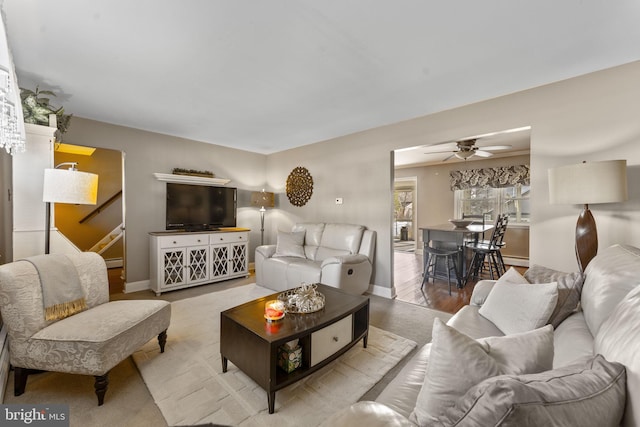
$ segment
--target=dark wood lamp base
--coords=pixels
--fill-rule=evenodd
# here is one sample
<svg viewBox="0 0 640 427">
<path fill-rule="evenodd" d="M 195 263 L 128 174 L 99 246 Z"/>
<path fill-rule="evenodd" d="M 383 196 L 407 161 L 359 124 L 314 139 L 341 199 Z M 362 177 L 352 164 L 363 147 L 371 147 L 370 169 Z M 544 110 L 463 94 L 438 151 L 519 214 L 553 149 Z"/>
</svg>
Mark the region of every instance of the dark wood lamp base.
<svg viewBox="0 0 640 427">
<path fill-rule="evenodd" d="M 596 224 L 593 216 L 586 203 L 579 216 L 576 227 L 576 238 L 575 249 L 578 262 L 581 272 L 584 272 L 588 264 L 597 253 L 598 246 L 598 242 Z"/>
</svg>

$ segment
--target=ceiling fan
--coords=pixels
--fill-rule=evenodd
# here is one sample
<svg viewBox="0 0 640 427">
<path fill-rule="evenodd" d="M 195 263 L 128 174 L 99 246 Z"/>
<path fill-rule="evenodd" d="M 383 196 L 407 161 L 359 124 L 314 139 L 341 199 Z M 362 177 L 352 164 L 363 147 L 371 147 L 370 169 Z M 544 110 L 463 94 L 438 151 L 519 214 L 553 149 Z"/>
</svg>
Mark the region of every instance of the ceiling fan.
<svg viewBox="0 0 640 427">
<path fill-rule="evenodd" d="M 482 146 L 480 147 L 476 146 L 477 139 L 467 139 L 469 140 L 456 141 L 456 150 L 429 151 L 424 154 L 453 153 L 442 161 L 446 161 L 455 156 L 460 159 L 465 160 L 473 156 L 484 157 L 490 157 L 494 155 L 491 151 L 505 150 L 513 147 L 510 145 L 504 145 Z"/>
</svg>

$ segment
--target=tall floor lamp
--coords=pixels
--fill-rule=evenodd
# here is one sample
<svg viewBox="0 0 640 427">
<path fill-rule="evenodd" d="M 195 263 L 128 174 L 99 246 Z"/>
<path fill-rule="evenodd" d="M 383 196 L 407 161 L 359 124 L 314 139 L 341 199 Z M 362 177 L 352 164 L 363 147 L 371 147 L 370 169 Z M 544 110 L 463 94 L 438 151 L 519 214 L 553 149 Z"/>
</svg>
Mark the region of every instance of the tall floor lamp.
<svg viewBox="0 0 640 427">
<path fill-rule="evenodd" d="M 97 201 L 98 175 L 91 173 L 77 171 L 77 162 L 66 162 L 58 165 L 53 169 L 44 169 L 44 176 L 43 199 L 46 204 L 45 245 L 45 254 L 50 254 L 51 203 L 58 203 L 81 204 L 95 205 Z M 58 169 L 64 166 L 69 166 L 69 169 Z"/>
<path fill-rule="evenodd" d="M 251 199 L 251 205 L 254 207 L 260 207 L 261 223 L 261 245 L 264 245 L 264 215 L 267 208 L 274 208 L 274 193 L 270 192 L 265 192 L 264 189 L 260 192 L 252 192 Z"/>
<path fill-rule="evenodd" d="M 621 202 L 627 200 L 627 185 L 626 160 L 611 160 L 607 161 L 587 162 L 548 169 L 550 201 L 553 204 L 580 204 L 584 205 L 577 222 L 575 249 L 580 270 L 584 271 L 591 259 L 597 254 L 598 244 L 596 224 L 588 205 L 592 204 Z"/>
</svg>

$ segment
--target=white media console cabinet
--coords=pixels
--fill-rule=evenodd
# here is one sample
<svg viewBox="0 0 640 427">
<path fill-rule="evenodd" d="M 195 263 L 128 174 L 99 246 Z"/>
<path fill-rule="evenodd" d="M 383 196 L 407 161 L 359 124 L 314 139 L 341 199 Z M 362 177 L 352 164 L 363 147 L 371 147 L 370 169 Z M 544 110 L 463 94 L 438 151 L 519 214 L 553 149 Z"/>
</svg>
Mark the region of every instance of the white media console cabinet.
<svg viewBox="0 0 640 427">
<path fill-rule="evenodd" d="M 217 231 L 189 232 L 150 232 L 150 257 L 151 263 L 150 274 L 151 288 L 158 296 L 163 292 L 215 282 L 248 275 L 248 255 L 249 229 L 239 228 L 224 228 Z"/>
</svg>

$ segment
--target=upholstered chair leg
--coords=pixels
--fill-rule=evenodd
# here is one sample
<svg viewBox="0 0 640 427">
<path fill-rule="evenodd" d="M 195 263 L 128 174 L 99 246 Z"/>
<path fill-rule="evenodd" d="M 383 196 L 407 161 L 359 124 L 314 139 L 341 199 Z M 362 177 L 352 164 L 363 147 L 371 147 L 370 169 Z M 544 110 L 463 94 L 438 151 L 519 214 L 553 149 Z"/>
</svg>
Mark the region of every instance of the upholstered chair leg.
<svg viewBox="0 0 640 427">
<path fill-rule="evenodd" d="M 98 406 L 102 405 L 104 401 L 104 397 L 107 390 L 108 384 L 109 383 L 108 378 L 108 373 L 100 376 L 95 376 L 95 382 L 94 384 L 95 392 L 98 398 Z"/>
<path fill-rule="evenodd" d="M 19 396 L 23 394 L 26 388 L 27 378 L 29 373 L 28 369 L 18 367 L 14 367 L 14 396 Z"/>
<path fill-rule="evenodd" d="M 166 330 L 165 330 L 158 335 L 158 340 L 160 348 L 160 352 L 163 353 L 164 351 L 167 338 L 167 334 Z"/>
</svg>

